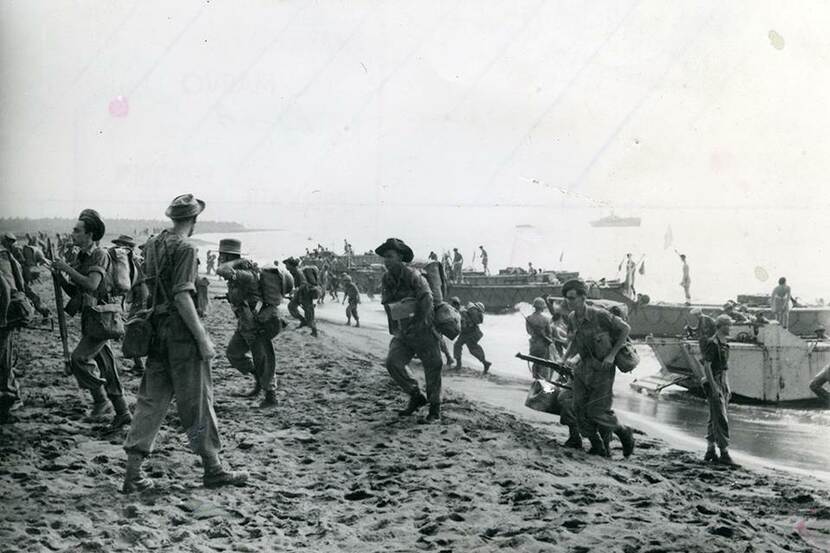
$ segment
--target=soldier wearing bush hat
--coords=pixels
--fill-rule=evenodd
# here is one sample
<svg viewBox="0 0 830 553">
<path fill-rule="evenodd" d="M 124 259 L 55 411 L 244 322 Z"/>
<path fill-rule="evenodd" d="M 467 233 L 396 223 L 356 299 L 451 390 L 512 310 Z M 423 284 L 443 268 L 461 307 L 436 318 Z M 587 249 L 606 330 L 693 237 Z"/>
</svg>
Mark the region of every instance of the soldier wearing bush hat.
<svg viewBox="0 0 830 553">
<path fill-rule="evenodd" d="M 429 403 L 429 413 L 426 419 L 427 423 L 440 421 L 442 359 L 439 341 L 440 336 L 433 327 L 434 309 L 432 292 L 424 276 L 407 265 L 414 257 L 412 249 L 398 238 L 389 238 L 374 251 L 383 258 L 387 271 L 382 278 L 382 303 L 387 314 L 389 331 L 392 336 L 386 360 L 386 367 L 394 382 L 409 395 L 408 405 L 397 414 L 408 417 Z M 426 380 L 426 397 L 407 365 L 415 355 L 419 357 L 424 368 Z"/>
<path fill-rule="evenodd" d="M 245 484 L 247 473 L 229 471 L 223 467 L 219 455 L 221 444 L 213 401 L 211 361 L 215 353 L 214 346 L 199 317 L 196 302 L 196 289 L 198 248 L 187 239 L 193 233 L 198 215 L 205 209 L 205 203 L 189 193 L 175 198 L 165 212 L 173 222 L 173 227 L 163 231 L 148 241 L 145 251 L 145 271 L 149 289 L 159 288 L 160 294 L 151 296 L 153 334 L 157 337 L 151 342 L 147 356 L 147 367 L 139 392 L 134 419 L 124 444 L 127 455 L 127 466 L 122 491 L 128 493 L 145 490 L 154 484 L 142 475 L 141 466 L 146 456 L 152 453 L 154 440 L 163 422 L 171 400 L 175 393 L 180 422 L 187 434 L 190 448 L 201 457 L 204 470 L 203 482 L 206 487 Z"/>
<path fill-rule="evenodd" d="M 226 355 L 230 365 L 244 374 L 252 374 L 255 381 L 253 390 L 244 397 L 258 397 L 261 391 L 265 391 L 265 397 L 259 407 L 276 407 L 275 364 L 275 353 L 272 339 L 281 331 L 276 305 L 267 305 L 261 293 L 258 273 L 251 262 L 242 258 L 242 246 L 241 241 L 229 238 L 219 241 L 219 265 L 216 274 L 227 281 L 228 291 L 227 298 L 237 318 L 237 327 L 227 346 Z"/>
</svg>

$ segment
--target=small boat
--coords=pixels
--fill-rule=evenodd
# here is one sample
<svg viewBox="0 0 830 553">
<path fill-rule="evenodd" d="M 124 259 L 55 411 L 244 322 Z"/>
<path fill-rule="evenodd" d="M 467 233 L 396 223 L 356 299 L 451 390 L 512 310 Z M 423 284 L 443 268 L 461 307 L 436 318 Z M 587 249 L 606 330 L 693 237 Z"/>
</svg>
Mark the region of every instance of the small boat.
<svg viewBox="0 0 830 553">
<path fill-rule="evenodd" d="M 639 227 L 641 224 L 641 219 L 638 217 L 621 217 L 612 213 L 610 215 L 590 222 L 591 227 Z"/>
<path fill-rule="evenodd" d="M 756 330 L 750 325 L 736 325 L 732 327 L 729 341 L 730 349 L 728 380 L 734 397 L 740 400 L 765 403 L 778 403 L 797 402 L 816 399 L 809 388 L 809 384 L 814 375 L 830 363 L 830 341 L 803 340 L 777 324 L 769 324 Z M 633 381 L 631 385 L 633 389 L 656 392 L 672 384 L 680 386 L 697 393 L 702 393 L 700 383 L 703 372 L 700 347 L 696 339 L 650 337 L 645 341 L 653 350 L 662 368 L 658 374 Z"/>
</svg>

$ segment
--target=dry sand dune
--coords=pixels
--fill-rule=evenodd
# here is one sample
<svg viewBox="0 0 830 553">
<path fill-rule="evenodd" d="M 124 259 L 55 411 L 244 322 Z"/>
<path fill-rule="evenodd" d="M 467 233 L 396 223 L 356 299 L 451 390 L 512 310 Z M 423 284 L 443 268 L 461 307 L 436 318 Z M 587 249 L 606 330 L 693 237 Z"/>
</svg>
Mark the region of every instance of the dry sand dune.
<svg viewBox="0 0 830 553">
<path fill-rule="evenodd" d="M 815 528 L 830 521 L 828 491 L 815 489 L 818 484 L 779 473 L 705 466 L 698 457 L 642 435 L 634 458 L 603 460 L 559 447 L 564 431 L 546 432 L 508 415 L 447 392 L 443 423 L 423 426 L 416 418 L 399 419 L 393 412 L 404 401 L 381 366 L 383 351 L 362 351 L 336 326 L 323 323 L 318 341 L 303 331 L 289 331 L 278 337 L 279 408 L 260 411 L 256 402 L 231 395 L 249 388 L 251 381 L 231 369 L 221 355 L 215 362 L 216 402 L 228 465 L 249 470 L 253 478 L 247 487 L 214 491 L 201 488 L 199 459 L 188 452 L 172 408 L 147 469 L 160 486 L 154 492 L 133 496 L 118 494 L 125 465 L 121 432 L 111 437 L 82 420 L 87 401 L 72 379 L 61 376 L 57 334 L 29 331 L 22 334 L 19 365 L 25 402 L 16 413 L 21 422 L 0 427 L 0 551 L 379 551 L 600 551 L 811 551 L 823 536 Z M 227 305 L 216 302 L 207 324 L 221 352 L 235 325 Z M 140 380 L 124 371 L 123 377 L 131 402 Z"/>
</svg>

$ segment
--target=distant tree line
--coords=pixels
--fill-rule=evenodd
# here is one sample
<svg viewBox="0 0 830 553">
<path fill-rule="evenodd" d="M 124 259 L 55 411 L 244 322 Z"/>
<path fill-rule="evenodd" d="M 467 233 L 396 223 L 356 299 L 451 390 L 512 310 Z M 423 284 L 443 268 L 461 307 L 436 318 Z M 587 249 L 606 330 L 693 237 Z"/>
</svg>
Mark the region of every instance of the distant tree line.
<svg viewBox="0 0 830 553">
<path fill-rule="evenodd" d="M 0 218 L 0 232 L 12 232 L 19 235 L 41 231 L 51 235 L 71 232 L 76 219 L 56 218 Z M 105 219 L 107 230 L 107 235 L 115 235 L 126 234 L 138 237 L 147 233 L 152 234 L 170 226 L 170 220 L 126 219 Z M 198 221 L 198 232 L 203 233 L 237 232 L 246 230 L 244 226 L 236 222 Z"/>
</svg>

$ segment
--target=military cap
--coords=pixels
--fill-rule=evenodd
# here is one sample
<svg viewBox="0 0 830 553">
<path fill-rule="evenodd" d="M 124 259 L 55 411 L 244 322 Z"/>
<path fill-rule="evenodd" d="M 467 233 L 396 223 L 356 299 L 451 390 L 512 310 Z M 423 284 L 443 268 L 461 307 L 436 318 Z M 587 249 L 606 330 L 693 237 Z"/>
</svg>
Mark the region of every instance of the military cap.
<svg viewBox="0 0 830 553">
<path fill-rule="evenodd" d="M 533 300 L 532 305 L 535 309 L 543 309 L 548 305 L 542 297 L 538 297 Z"/>
<path fill-rule="evenodd" d="M 293 257 L 290 257 L 283 260 L 283 264 L 289 266 L 293 266 L 297 267 L 300 263 L 299 260 Z"/>
<path fill-rule="evenodd" d="M 218 252 L 221 254 L 223 253 L 228 254 L 242 255 L 242 245 L 240 240 L 230 238 L 220 239 Z"/>
<path fill-rule="evenodd" d="M 175 197 L 166 210 L 165 215 L 173 220 L 184 219 L 198 215 L 204 210 L 206 205 L 204 201 L 198 199 L 192 194 L 185 194 Z"/>
<path fill-rule="evenodd" d="M 587 294 L 587 289 L 586 285 L 582 280 L 576 279 L 571 279 L 564 283 L 562 290 L 562 297 L 566 296 L 571 290 L 575 290 L 577 294 L 583 296 Z"/>
<path fill-rule="evenodd" d="M 84 209 L 79 215 L 78 220 L 83 221 L 84 225 L 86 231 L 91 233 L 94 241 L 99 241 L 106 234 L 106 227 L 99 213 L 93 209 Z"/>
<path fill-rule="evenodd" d="M 10 232 L 4 232 L 2 236 L 3 239 L 15 242 L 17 241 L 17 238 L 14 233 Z"/>
<path fill-rule="evenodd" d="M 414 257 L 412 249 L 401 240 L 396 238 L 388 238 L 386 241 L 375 249 L 375 253 L 380 256 L 384 256 L 386 251 L 391 250 L 397 251 L 401 255 L 402 261 L 407 263 L 412 261 Z"/>
<path fill-rule="evenodd" d="M 473 302 L 471 306 L 483 313 L 485 312 L 485 305 L 481 302 Z"/>
<path fill-rule="evenodd" d="M 457 307 L 460 307 L 461 303 L 460 298 L 456 296 L 454 296 L 449 299 L 450 304 Z"/>
</svg>

